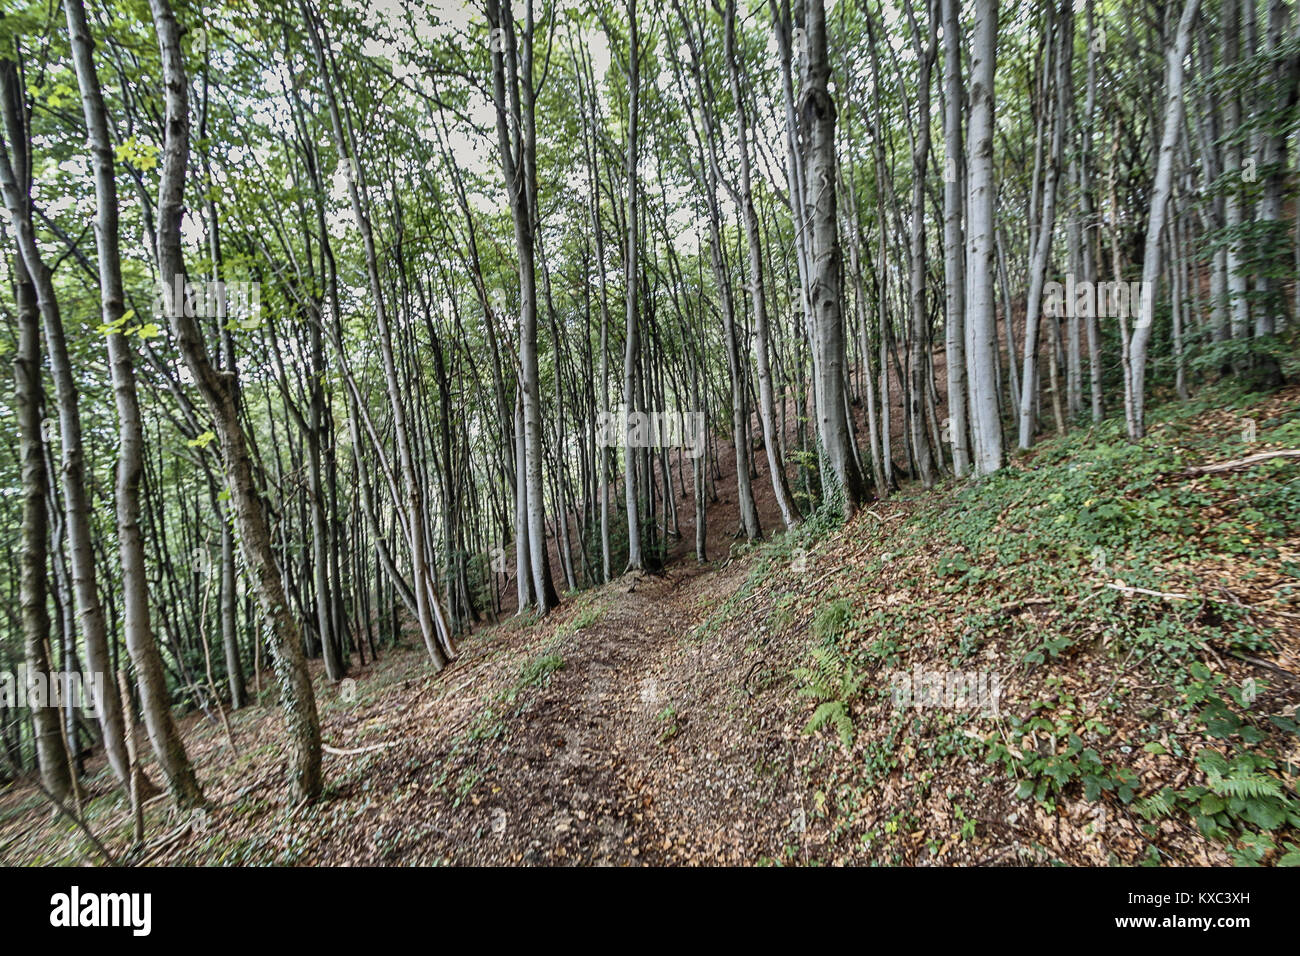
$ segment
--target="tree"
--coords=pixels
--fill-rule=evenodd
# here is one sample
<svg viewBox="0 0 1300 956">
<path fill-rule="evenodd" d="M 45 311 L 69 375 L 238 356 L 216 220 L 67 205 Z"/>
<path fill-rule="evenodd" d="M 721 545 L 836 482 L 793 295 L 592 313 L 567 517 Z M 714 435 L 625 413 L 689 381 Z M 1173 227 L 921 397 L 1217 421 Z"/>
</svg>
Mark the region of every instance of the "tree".
<svg viewBox="0 0 1300 956">
<path fill-rule="evenodd" d="M 807 48 L 798 111 L 803 149 L 802 164 L 806 174 L 803 186 L 802 207 L 808 218 L 807 236 L 810 271 L 805 297 L 812 311 L 813 347 L 816 354 L 817 393 L 816 398 L 820 442 L 843 497 L 845 514 L 850 518 L 866 500 L 866 491 L 854 450 L 851 423 L 847 417 L 844 381 L 844 324 L 841 309 L 841 254 L 836 212 L 835 104 L 828 91 L 829 67 L 825 13 L 823 0 L 809 0 L 805 3 Z"/>
<path fill-rule="evenodd" d="M 106 344 L 118 418 L 118 457 L 114 499 L 119 560 L 122 566 L 124 627 L 139 673 L 160 674 L 161 666 L 150 617 L 145 548 L 140 527 L 140 491 L 144 439 L 130 338 L 124 327 L 124 292 L 121 263 L 117 187 L 107 113 L 94 60 L 94 44 L 86 18 L 83 0 L 69 0 L 64 4 L 95 176 L 96 220 L 95 229 L 103 326 L 107 329 Z M 98 704 L 108 760 L 124 786 L 130 786 L 124 722 L 119 694 L 106 693 Z M 111 670 L 106 634 L 86 632 L 87 657 L 92 671 L 107 675 Z M 187 762 L 168 712 L 157 732 L 164 749 L 163 766 Z M 184 781 L 184 770 L 174 771 Z"/>
<path fill-rule="evenodd" d="M 967 308 L 965 334 L 971 420 L 974 438 L 974 468 L 977 475 L 988 475 L 1002 466 L 1003 451 L 1001 423 L 998 409 L 996 375 L 998 365 L 994 273 L 995 246 L 993 148 L 998 10 L 996 0 L 977 0 L 971 74 L 968 197 L 969 218 L 966 245 Z"/>
<path fill-rule="evenodd" d="M 42 433 L 40 355 L 40 319 L 36 293 L 20 255 L 13 263 L 14 287 L 18 324 L 18 348 L 14 356 L 15 402 L 18 421 L 22 482 L 21 564 L 19 594 L 24 660 L 31 676 L 49 686 L 52 674 L 48 653 L 50 623 L 47 602 L 47 553 L 46 473 Z M 72 787 L 69 765 L 59 726 L 59 709 L 52 702 L 36 700 L 30 705 L 40 778 L 46 788 L 58 799 L 66 798 Z M 12 60 L 0 60 L 0 71 L 13 68 Z"/>
<path fill-rule="evenodd" d="M 971 466 L 967 404 L 965 261 L 962 219 L 965 188 L 965 168 L 962 145 L 962 120 L 964 100 L 961 60 L 961 29 L 958 0 L 941 0 L 944 42 L 944 129 L 946 162 L 944 172 L 944 230 L 946 369 L 954 471 L 959 478 L 968 474 Z M 979 48 L 980 35 L 977 39 L 975 56 L 992 57 L 988 51 Z M 991 242 L 987 247 L 981 246 L 977 255 L 993 256 Z M 990 137 L 988 161 L 991 173 L 992 146 Z M 991 297 L 992 289 L 990 272 L 988 292 Z M 992 40 L 996 44 L 996 23 Z"/>
<path fill-rule="evenodd" d="M 1071 29 L 1073 13 L 1070 0 L 1064 0 L 1054 17 L 1050 0 L 1047 4 L 1049 36 L 1042 71 L 1045 110 L 1051 104 L 1051 117 L 1045 121 L 1050 127 L 1050 144 L 1043 180 L 1041 218 L 1036 225 L 1035 238 L 1030 264 L 1019 416 L 1019 448 L 1026 449 L 1031 446 L 1036 426 L 1035 402 L 1039 386 L 1038 364 L 1039 330 L 1043 317 L 1043 295 L 1054 236 L 1058 190 L 1063 162 L 1067 120 L 1064 91 L 1069 79 L 1073 42 Z M 1056 65 L 1054 98 L 1047 96 L 1051 83 L 1053 61 Z M 1053 330 L 1057 329 L 1058 316 L 1050 315 L 1048 319 Z M 1049 346 L 1055 356 L 1055 339 Z"/>
<path fill-rule="evenodd" d="M 186 272 L 181 235 L 189 141 L 188 83 L 180 43 L 181 31 L 168 0 L 149 0 L 159 44 L 165 90 L 165 136 L 157 210 L 157 258 L 164 308 L 172 333 L 206 405 L 220 447 L 240 540 L 268 629 L 285 720 L 291 793 L 294 800 L 314 801 L 321 794 L 321 743 L 315 698 L 306 665 L 298 626 L 290 611 L 261 501 L 254 483 L 252 465 L 240 424 L 231 372 L 219 372 L 212 364 L 199 326 L 175 290 L 185 288 Z"/>
<path fill-rule="evenodd" d="M 732 94 L 736 111 L 736 138 L 740 177 L 739 196 L 748 252 L 749 286 L 755 321 L 755 348 L 759 389 L 759 413 L 763 431 L 763 439 L 776 501 L 787 530 L 796 527 L 802 518 L 791 494 L 784 463 L 781 459 L 769 351 L 770 334 L 760 230 L 753 195 L 747 112 L 736 38 L 736 0 L 726 0 L 724 11 L 724 40 Z"/>
<path fill-rule="evenodd" d="M 529 3 L 523 30 L 517 31 L 510 0 L 486 0 L 486 14 L 491 34 L 492 80 L 499 154 L 514 226 L 520 296 L 519 370 L 523 408 L 522 473 L 533 597 L 539 610 L 545 613 L 560 603 L 550 576 L 546 547 L 546 520 L 543 493 L 540 383 L 537 356 L 537 305 L 534 236 L 539 224 L 537 205 L 535 90 L 533 52 L 535 25 Z"/>
<path fill-rule="evenodd" d="M 1155 291 L 1161 276 L 1161 245 L 1172 187 L 1175 156 L 1183 126 L 1185 108 L 1183 94 L 1184 70 L 1199 0 L 1187 0 L 1174 35 L 1167 49 L 1163 126 L 1155 174 L 1151 189 L 1151 210 L 1147 225 L 1142 274 L 1142 296 L 1132 337 L 1128 346 L 1131 381 L 1126 399 L 1126 424 L 1129 437 L 1136 441 L 1145 435 L 1145 380 L 1149 343 L 1152 332 Z"/>
</svg>

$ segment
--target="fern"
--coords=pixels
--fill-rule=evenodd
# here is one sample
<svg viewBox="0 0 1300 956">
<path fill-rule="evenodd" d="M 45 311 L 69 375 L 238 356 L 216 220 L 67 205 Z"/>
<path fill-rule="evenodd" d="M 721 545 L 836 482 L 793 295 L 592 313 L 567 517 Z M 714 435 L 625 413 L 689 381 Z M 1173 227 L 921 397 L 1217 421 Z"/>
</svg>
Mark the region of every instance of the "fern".
<svg viewBox="0 0 1300 956">
<path fill-rule="evenodd" d="M 816 732 L 828 724 L 834 726 L 844 747 L 850 747 L 852 743 L 852 721 L 845 703 L 838 700 L 824 701 L 817 707 L 812 716 L 804 728 L 804 733 L 811 734 Z"/>
<path fill-rule="evenodd" d="M 1165 787 L 1156 793 L 1138 802 L 1135 806 L 1136 811 L 1145 819 L 1152 820 L 1169 816 L 1174 812 L 1176 801 L 1178 795 L 1169 787 Z"/>
<path fill-rule="evenodd" d="M 853 729 L 850 707 L 852 700 L 857 697 L 869 676 L 859 672 L 832 647 L 821 646 L 811 649 L 812 666 L 795 668 L 792 673 L 802 684 L 796 693 L 800 696 L 821 702 L 804 728 L 805 733 L 812 734 L 828 725 L 833 726 L 845 747 L 852 747 Z"/>
<path fill-rule="evenodd" d="M 1230 757 L 1207 747 L 1197 754 L 1196 763 L 1206 775 L 1206 784 L 1175 791 L 1167 787 L 1141 803 L 1137 810 L 1148 820 L 1169 815 L 1180 809 L 1192 815 L 1200 831 L 1211 839 L 1230 844 L 1229 853 L 1240 862 L 1255 864 L 1276 849 L 1267 834 L 1287 825 L 1300 826 L 1300 804 L 1275 776 L 1265 772 L 1276 767 L 1268 757 L 1241 752 Z"/>
<path fill-rule="evenodd" d="M 1244 775 L 1236 775 L 1228 777 L 1220 777 L 1214 774 L 1209 775 L 1208 784 L 1211 790 L 1220 795 L 1245 799 L 1257 799 L 1267 797 L 1283 798 L 1283 792 L 1277 780 L 1265 774 L 1254 772 L 1249 772 Z"/>
</svg>

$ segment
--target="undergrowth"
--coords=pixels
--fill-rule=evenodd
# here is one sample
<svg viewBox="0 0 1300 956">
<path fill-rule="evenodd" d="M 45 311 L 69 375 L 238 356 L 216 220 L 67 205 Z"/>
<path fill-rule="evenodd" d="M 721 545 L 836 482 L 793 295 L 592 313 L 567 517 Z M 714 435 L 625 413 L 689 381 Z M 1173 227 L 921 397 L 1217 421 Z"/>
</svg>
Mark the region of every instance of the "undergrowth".
<svg viewBox="0 0 1300 956">
<path fill-rule="evenodd" d="M 867 517 L 842 530 L 813 524 L 761 548 L 736 603 L 757 590 L 798 586 L 789 565 L 797 548 L 828 556 L 816 568 L 831 577 L 813 598 L 782 603 L 770 620 L 782 627 L 809 620 L 807 661 L 791 672 L 797 695 L 814 703 L 803 727 L 813 735 L 832 729 L 853 763 L 826 758 L 820 780 L 828 824 L 840 837 L 878 848 L 882 861 L 906 860 L 893 836 L 919 819 L 866 828 L 855 822 L 885 776 L 902 769 L 919 802 L 950 763 L 984 766 L 982 782 L 991 793 L 1009 784 L 1013 800 L 1055 813 L 1062 803 L 1104 805 L 1130 820 L 1144 863 L 1186 859 L 1186 834 L 1219 847 L 1236 864 L 1300 864 L 1300 798 L 1297 794 L 1296 682 L 1259 662 L 1295 634 L 1295 597 L 1300 591 L 1300 478 L 1293 458 L 1203 477 L 1185 474 L 1190 466 L 1241 458 L 1268 448 L 1300 448 L 1300 409 L 1294 401 L 1272 402 L 1230 385 L 1206 390 L 1194 401 L 1163 406 L 1152 416 L 1146 440 L 1132 444 L 1117 420 L 1049 439 L 984 481 L 959 482 L 906 500 L 906 517 L 889 525 Z M 891 708 L 884 675 L 925 653 L 928 667 L 997 667 L 1018 694 L 993 723 L 966 712 Z M 839 569 L 832 559 L 868 539 L 865 568 Z M 728 601 L 705 626 L 719 627 L 742 606 Z M 954 838 L 971 836 L 968 820 Z"/>
</svg>

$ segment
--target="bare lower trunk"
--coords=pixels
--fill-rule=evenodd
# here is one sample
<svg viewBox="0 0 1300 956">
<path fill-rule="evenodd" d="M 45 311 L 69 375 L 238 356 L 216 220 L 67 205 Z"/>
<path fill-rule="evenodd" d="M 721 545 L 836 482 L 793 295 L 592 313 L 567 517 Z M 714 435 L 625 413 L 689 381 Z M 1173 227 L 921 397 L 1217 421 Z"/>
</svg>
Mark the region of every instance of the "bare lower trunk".
<svg viewBox="0 0 1300 956">
<path fill-rule="evenodd" d="M 165 135 L 158 205 L 158 268 L 163 281 L 163 302 L 176 342 L 202 395 L 218 439 L 243 552 L 266 622 L 286 723 L 291 795 L 296 800 L 316 800 L 322 789 L 320 733 L 315 700 L 296 621 L 292 617 L 275 557 L 263 507 L 253 480 L 252 464 L 240 425 L 233 385 L 233 372 L 221 373 L 212 365 L 197 323 L 175 296 L 176 278 L 183 287 L 185 271 L 181 232 L 184 203 L 184 182 L 189 150 L 188 88 L 180 44 L 180 30 L 168 0 L 149 0 L 159 40 L 165 88 Z"/>
<path fill-rule="evenodd" d="M 1174 38 L 1167 53 L 1164 124 L 1151 195 L 1151 211 L 1146 236 L 1142 280 L 1142 295 L 1129 348 L 1129 374 L 1131 382 L 1127 403 L 1129 437 L 1135 441 L 1145 435 L 1145 379 L 1148 345 L 1152 331 L 1155 291 L 1159 283 L 1161 270 L 1161 243 L 1172 185 L 1175 156 L 1183 124 L 1184 104 L 1183 99 L 1184 67 L 1199 0 L 1187 0 Z"/>
<path fill-rule="evenodd" d="M 979 476 L 989 474 L 1001 467 L 1003 455 L 1002 431 L 998 410 L 996 372 L 999 362 L 996 325 L 996 299 L 994 275 L 996 248 L 994 216 L 993 139 L 995 104 L 994 84 L 998 13 L 996 0 L 977 0 L 971 75 L 969 163 L 969 221 L 966 252 L 967 260 L 967 359 L 971 417 L 974 440 L 974 469 Z"/>
</svg>

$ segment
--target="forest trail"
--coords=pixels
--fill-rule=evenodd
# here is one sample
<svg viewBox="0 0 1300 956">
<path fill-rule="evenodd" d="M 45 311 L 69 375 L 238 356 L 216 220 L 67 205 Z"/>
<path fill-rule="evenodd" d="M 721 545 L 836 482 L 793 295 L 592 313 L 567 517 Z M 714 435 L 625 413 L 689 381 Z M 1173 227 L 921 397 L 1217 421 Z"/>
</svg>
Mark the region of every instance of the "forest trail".
<svg viewBox="0 0 1300 956">
<path fill-rule="evenodd" d="M 982 489 L 953 483 L 924 494 L 911 485 L 842 526 L 725 550 L 722 531 L 707 566 L 683 556 L 658 575 L 635 573 L 566 597 L 547 617 L 510 616 L 465 636 L 455 662 L 436 675 L 414 636 L 332 685 L 312 662 L 324 742 L 325 794 L 315 805 L 294 805 L 286 793 L 281 717 L 267 677 L 259 703 L 230 714 L 233 751 L 215 714 L 191 713 L 179 721 L 210 808 L 181 819 L 162 795 L 147 805 L 146 849 L 129 857 L 130 816 L 100 753 L 89 762 L 86 819 L 115 852 L 137 863 L 190 865 L 677 864 L 1073 864 L 1276 862 L 1298 845 L 1287 796 L 1261 798 L 1219 824 L 1241 828 L 1245 814 L 1268 825 L 1268 839 L 1206 838 L 1186 816 L 1150 802 L 1200 797 L 1207 751 L 1270 768 L 1290 787 L 1300 755 L 1288 734 L 1300 702 L 1300 540 L 1294 528 L 1297 479 L 1291 457 L 1201 475 L 1194 466 L 1243 458 L 1242 420 L 1259 423 L 1254 452 L 1294 448 L 1300 433 L 1300 387 L 1229 407 L 1217 399 L 1173 409 L 1142 448 L 1115 437 L 1079 465 L 1068 439 L 1049 441 Z M 0 859 L 7 863 L 97 863 L 95 851 L 71 823 L 52 819 L 36 787 L 26 782 L 0 789 Z M 893 675 L 917 670 L 998 674 L 1001 713 L 897 707 Z M 838 701 L 845 725 L 809 720 Z M 1107 541 L 1104 571 L 1097 571 L 1096 540 Z M 1212 714 L 1201 703 L 1227 694 Z"/>
<path fill-rule="evenodd" d="M 544 622 L 516 618 L 476 631 L 464 641 L 457 660 L 435 677 L 418 647 L 399 649 L 351 675 L 354 683 L 333 687 L 316 674 L 326 752 L 327 796 L 314 807 L 295 807 L 282 800 L 277 710 L 269 705 L 230 714 L 237 750 L 232 758 L 220 726 L 199 714 L 182 723 L 211 807 L 181 820 L 158 797 L 151 806 L 151 862 L 187 865 L 242 862 L 318 865 L 753 863 L 776 857 L 804 818 L 786 742 L 797 736 L 797 728 L 754 706 L 748 684 L 760 659 L 745 632 L 710 633 L 708 643 L 692 637 L 693 630 L 738 588 L 749 566 L 744 559 L 701 568 L 691 559 L 672 564 L 663 574 L 631 574 L 569 599 Z M 12 824 L 33 794 L 0 794 L 0 819 Z M 101 767 L 91 794 L 112 795 L 111 781 Z M 12 836 L 0 825 L 0 843 Z"/>
<path fill-rule="evenodd" d="M 755 658 L 740 632 L 702 642 L 691 638 L 693 629 L 738 586 L 746 565 L 738 561 L 715 571 L 679 563 L 660 575 L 628 574 L 558 613 L 549 637 L 499 649 L 491 631 L 474 636 L 443 681 L 452 690 L 472 676 L 476 705 L 453 692 L 435 708 L 457 721 L 468 706 L 473 715 L 458 733 L 448 734 L 441 719 L 373 760 L 367 774 L 400 787 L 401 768 L 429 760 L 420 777 L 436 776 L 443 783 L 418 810 L 430 839 L 415 838 L 392 847 L 351 846 L 376 862 L 587 864 L 741 863 L 776 856 L 801 815 L 793 776 L 773 772 L 781 742 L 767 717 L 746 706 L 745 680 Z"/>
<path fill-rule="evenodd" d="M 797 798 L 783 778 L 759 773 L 766 742 L 742 707 L 748 653 L 738 640 L 701 642 L 690 638 L 694 625 L 738 583 L 740 565 L 711 572 L 677 565 L 661 575 L 627 575 L 606 587 L 598 604 L 577 609 L 536 660 L 559 665 L 542 685 L 518 693 L 521 704 L 502 721 L 496 736 L 462 766 L 462 773 L 481 774 L 470 807 L 447 815 L 446 853 L 456 861 L 613 864 L 691 862 L 749 862 L 778 853 Z"/>
</svg>

